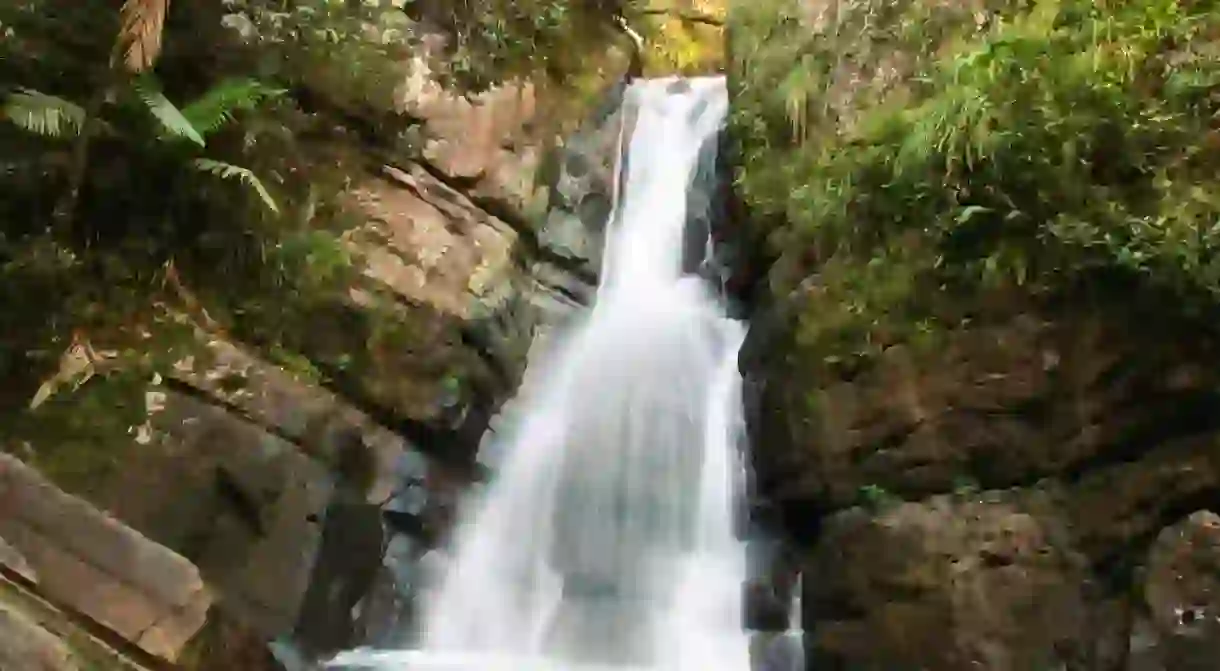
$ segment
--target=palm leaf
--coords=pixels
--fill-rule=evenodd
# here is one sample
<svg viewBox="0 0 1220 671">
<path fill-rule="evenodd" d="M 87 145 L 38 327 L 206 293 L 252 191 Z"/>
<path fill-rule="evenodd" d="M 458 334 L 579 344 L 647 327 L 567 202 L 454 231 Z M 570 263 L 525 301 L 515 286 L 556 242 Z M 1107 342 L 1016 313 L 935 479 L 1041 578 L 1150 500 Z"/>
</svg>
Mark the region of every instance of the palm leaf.
<svg viewBox="0 0 1220 671">
<path fill-rule="evenodd" d="M 170 0 L 126 0 L 121 9 L 121 28 L 115 45 L 114 60 L 121 59 L 128 70 L 134 73 L 141 73 L 151 68 L 161 51 L 163 30 Z"/>
<path fill-rule="evenodd" d="M 250 79 L 231 79 L 219 83 L 193 102 L 183 108 L 182 112 L 185 117 L 200 134 L 206 136 L 232 121 L 236 112 L 254 110 L 264 101 L 280 95 L 285 91 L 271 88 L 256 80 Z"/>
<path fill-rule="evenodd" d="M 159 89 L 151 78 L 146 77 L 136 80 L 134 87 L 137 94 L 149 111 L 161 123 L 164 137 L 187 139 L 201 147 L 205 146 L 205 141 L 199 132 L 183 114 Z"/>
<path fill-rule="evenodd" d="M 192 166 L 201 172 L 215 176 L 221 179 L 241 182 L 253 190 L 259 197 L 267 208 L 275 213 L 279 214 L 279 208 L 270 194 L 262 183 L 254 173 L 248 169 L 228 163 L 204 158 L 192 160 Z"/>
<path fill-rule="evenodd" d="M 26 131 L 45 137 L 58 138 L 76 135 L 84 125 L 86 114 L 82 107 L 65 99 L 29 89 L 22 89 L 8 95 L 0 109 L 0 115 Z"/>
</svg>

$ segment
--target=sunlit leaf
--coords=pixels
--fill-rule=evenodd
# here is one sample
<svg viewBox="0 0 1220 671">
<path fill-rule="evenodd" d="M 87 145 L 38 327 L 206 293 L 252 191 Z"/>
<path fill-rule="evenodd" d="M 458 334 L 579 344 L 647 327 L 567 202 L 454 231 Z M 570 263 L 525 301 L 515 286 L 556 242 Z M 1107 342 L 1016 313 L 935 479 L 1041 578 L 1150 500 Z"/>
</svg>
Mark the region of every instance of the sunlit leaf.
<svg viewBox="0 0 1220 671">
<path fill-rule="evenodd" d="M 201 158 L 193 160 L 192 165 L 199 171 L 219 178 L 224 180 L 240 182 L 253 190 L 268 209 L 275 213 L 279 213 L 279 208 L 274 200 L 263 184 L 253 172 L 246 168 L 220 161 L 209 159 Z"/>
<path fill-rule="evenodd" d="M 201 147 L 205 146 L 205 141 L 200 133 L 183 114 L 160 90 L 153 79 L 149 77 L 144 77 L 136 81 L 135 86 L 136 92 L 151 114 L 160 123 L 165 134 L 172 138 L 180 138 L 188 140 Z"/>
<path fill-rule="evenodd" d="M 79 133 L 84 124 L 86 114 L 83 108 L 68 100 L 29 89 L 20 89 L 16 92 L 9 94 L 0 110 L 0 114 L 22 129 L 41 136 L 54 138 L 69 137 Z"/>
</svg>

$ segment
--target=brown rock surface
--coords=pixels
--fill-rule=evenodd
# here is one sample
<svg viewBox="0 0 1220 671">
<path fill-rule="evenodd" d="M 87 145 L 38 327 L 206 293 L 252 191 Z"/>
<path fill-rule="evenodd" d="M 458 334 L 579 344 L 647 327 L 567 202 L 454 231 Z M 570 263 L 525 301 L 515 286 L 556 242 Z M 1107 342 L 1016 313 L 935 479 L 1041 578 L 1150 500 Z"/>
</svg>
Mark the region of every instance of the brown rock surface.
<svg viewBox="0 0 1220 671">
<path fill-rule="evenodd" d="M 1149 553 L 1142 590 L 1144 607 L 1132 641 L 1131 671 L 1202 671 L 1215 668 L 1220 656 L 1220 517 L 1209 511 L 1199 511 L 1160 532 Z"/>
<path fill-rule="evenodd" d="M 23 578 L 33 583 L 37 583 L 37 575 L 30 566 L 27 560 L 14 548 L 0 537 L 0 565 L 14 572 Z"/>
<path fill-rule="evenodd" d="M 327 468 L 287 441 L 246 420 L 227 408 L 172 391 L 165 391 L 164 407 L 154 418 L 154 440 L 133 463 L 109 480 L 99 501 L 132 526 L 195 563 L 211 587 L 222 597 L 225 610 L 236 613 L 251 627 L 271 637 L 290 628 L 308 582 L 314 550 L 320 538 L 318 526 L 309 518 L 324 509 L 331 488 Z"/>
<path fill-rule="evenodd" d="M 1031 311 L 992 315 L 945 335 L 934 347 L 894 346 L 854 379 L 819 384 L 792 371 L 765 380 L 753 423 L 761 490 L 784 510 L 787 533 L 816 543 L 804 566 L 807 602 L 803 608 L 816 668 L 913 669 L 1015 669 L 1038 668 L 1155 670 L 1213 668 L 1220 628 L 1212 629 L 1210 578 L 1203 578 L 1213 532 L 1201 515 L 1166 530 L 1166 526 L 1220 498 L 1219 383 L 1205 362 L 1211 359 L 1211 338 L 1187 325 L 1140 320 L 1138 308 L 1053 316 Z M 778 367 L 793 348 L 765 354 Z M 1204 602 L 1201 612 L 1182 604 Z M 1146 604 L 1127 595 L 1142 592 Z"/>
<path fill-rule="evenodd" d="M 185 644 L 203 624 L 213 600 L 194 565 L 168 549 L 153 542 L 77 498 L 62 492 L 15 458 L 0 454 L 0 534 L 25 557 L 40 579 L 39 585 L 45 594 L 79 611 L 154 655 L 173 660 Z"/>
<path fill-rule="evenodd" d="M 0 601 L 0 669 L 15 671 L 78 671 L 79 667 L 74 660 L 67 646 L 58 638 L 12 607 Z"/>
<path fill-rule="evenodd" d="M 1131 459 L 1176 436 L 1186 436 L 1215 424 L 1210 408 L 1220 407 L 1220 382 L 1209 368 L 1198 363 L 1210 357 L 1207 342 L 1172 340 L 1170 327 L 1142 334 L 1128 329 L 1139 316 L 1082 313 L 1070 316 L 1019 314 L 943 334 L 933 347 L 891 346 L 870 369 L 850 381 L 819 384 L 800 374 L 800 350 L 774 342 L 772 351 L 759 354 L 769 363 L 747 363 L 747 375 L 761 391 L 754 428 L 756 449 L 754 460 L 765 489 L 775 498 L 838 508 L 855 502 L 860 487 L 875 485 L 907 498 L 949 491 L 965 476 L 990 487 L 1006 487 L 1101 463 Z"/>
<path fill-rule="evenodd" d="M 366 274 L 384 283 L 409 302 L 424 304 L 443 314 L 462 319 L 470 318 L 472 305 L 476 300 L 494 298 L 497 281 L 512 281 L 512 250 L 518 236 L 510 227 L 477 207 L 465 195 L 442 183 L 418 166 L 409 166 L 405 170 L 386 166 L 377 180 L 371 179 L 354 189 L 353 196 L 369 221 L 356 236 L 358 249 L 366 250 Z"/>
<path fill-rule="evenodd" d="M 812 668 L 907 669 L 1025 671 L 1091 659 L 1100 633 L 1097 622 L 1101 604 L 1091 596 L 1085 559 L 1072 549 L 1060 522 L 1023 511 L 1019 505 L 996 498 L 970 501 L 939 497 L 920 503 L 906 503 L 875 514 L 859 509 L 832 516 L 806 567 L 803 614 L 811 632 Z"/>
</svg>

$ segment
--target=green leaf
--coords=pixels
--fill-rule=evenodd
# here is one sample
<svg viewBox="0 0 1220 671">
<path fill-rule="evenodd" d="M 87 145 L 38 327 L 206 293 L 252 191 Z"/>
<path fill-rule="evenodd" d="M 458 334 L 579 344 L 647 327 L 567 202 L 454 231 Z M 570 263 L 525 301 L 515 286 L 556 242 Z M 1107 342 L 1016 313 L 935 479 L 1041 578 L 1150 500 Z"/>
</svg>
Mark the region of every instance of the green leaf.
<svg viewBox="0 0 1220 671">
<path fill-rule="evenodd" d="M 142 77 L 136 80 L 134 87 L 137 94 L 149 111 L 160 123 L 164 132 L 164 137 L 175 139 L 186 139 L 201 147 L 205 146 L 205 141 L 200 133 L 174 104 L 164 95 L 151 77 Z"/>
<path fill-rule="evenodd" d="M 0 114 L 22 129 L 44 137 L 59 138 L 74 136 L 81 131 L 86 117 L 85 110 L 80 106 L 62 98 L 23 88 L 14 93 L 9 94 L 0 108 Z"/>
<path fill-rule="evenodd" d="M 266 101 L 282 95 L 284 90 L 271 88 L 254 79 L 234 79 L 221 82 L 212 88 L 199 98 L 183 108 L 182 114 L 201 135 L 206 136 L 216 131 L 233 120 L 236 112 L 253 110 Z"/>
<path fill-rule="evenodd" d="M 257 194 L 267 208 L 274 213 L 279 213 L 279 209 L 275 201 L 262 183 L 253 172 L 246 168 L 220 161 L 203 158 L 192 160 L 192 166 L 199 171 L 219 178 L 223 180 L 236 181 L 243 183 Z"/>
<path fill-rule="evenodd" d="M 956 222 L 958 225 L 962 225 L 970 221 L 975 215 L 991 212 L 991 208 L 982 206 L 972 205 L 964 208 L 959 212 L 956 218 Z"/>
</svg>

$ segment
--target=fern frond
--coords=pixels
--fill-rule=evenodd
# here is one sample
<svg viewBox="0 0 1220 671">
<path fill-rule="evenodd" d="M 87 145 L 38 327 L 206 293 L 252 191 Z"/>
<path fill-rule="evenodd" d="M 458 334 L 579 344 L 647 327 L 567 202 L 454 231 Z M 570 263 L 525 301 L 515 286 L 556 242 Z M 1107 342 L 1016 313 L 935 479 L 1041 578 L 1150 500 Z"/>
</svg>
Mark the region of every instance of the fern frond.
<svg viewBox="0 0 1220 671">
<path fill-rule="evenodd" d="M 184 107 L 182 111 L 184 116 L 200 134 L 206 136 L 232 121 L 236 112 L 253 110 L 265 101 L 283 94 L 283 90 L 271 88 L 256 80 L 250 79 L 233 79 L 220 82 L 195 101 Z"/>
<path fill-rule="evenodd" d="M 161 124 L 165 137 L 187 139 L 201 147 L 205 146 L 205 141 L 200 133 L 174 104 L 166 98 L 150 77 L 143 77 L 134 81 L 134 88 L 141 101 L 145 104 L 149 111 Z"/>
<path fill-rule="evenodd" d="M 45 137 L 58 138 L 73 136 L 79 133 L 84 124 L 86 113 L 82 107 L 65 99 L 29 89 L 22 89 L 8 95 L 0 109 L 0 115 L 26 131 Z"/>
<path fill-rule="evenodd" d="M 121 9 L 121 25 L 113 57 L 116 61 L 121 58 L 126 68 L 132 73 L 141 73 L 151 68 L 161 51 L 163 30 L 170 0 L 126 0 Z"/>
<path fill-rule="evenodd" d="M 214 176 L 224 180 L 237 181 L 243 183 L 257 194 L 267 208 L 274 213 L 279 213 L 279 209 L 275 201 L 262 183 L 254 173 L 248 169 L 225 162 L 203 158 L 192 160 L 192 166 L 200 172 Z"/>
</svg>

